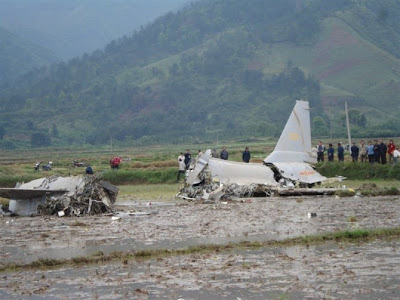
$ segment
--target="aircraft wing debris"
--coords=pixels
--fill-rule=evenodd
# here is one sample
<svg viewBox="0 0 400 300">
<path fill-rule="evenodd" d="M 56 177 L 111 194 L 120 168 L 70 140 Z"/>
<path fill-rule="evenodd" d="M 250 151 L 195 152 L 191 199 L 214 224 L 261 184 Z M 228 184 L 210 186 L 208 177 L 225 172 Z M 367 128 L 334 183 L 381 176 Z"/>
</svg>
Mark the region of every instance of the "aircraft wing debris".
<svg viewBox="0 0 400 300">
<path fill-rule="evenodd" d="M 48 215 L 73 216 L 90 215 L 113 212 L 113 208 L 118 192 L 118 188 L 113 185 L 94 176 L 78 176 L 64 177 L 54 176 L 49 178 L 41 178 L 27 183 L 17 184 L 17 187 L 12 189 L 0 189 L 0 195 L 10 198 L 9 209 L 14 213 L 20 215 L 33 215 L 37 214 Z"/>
</svg>

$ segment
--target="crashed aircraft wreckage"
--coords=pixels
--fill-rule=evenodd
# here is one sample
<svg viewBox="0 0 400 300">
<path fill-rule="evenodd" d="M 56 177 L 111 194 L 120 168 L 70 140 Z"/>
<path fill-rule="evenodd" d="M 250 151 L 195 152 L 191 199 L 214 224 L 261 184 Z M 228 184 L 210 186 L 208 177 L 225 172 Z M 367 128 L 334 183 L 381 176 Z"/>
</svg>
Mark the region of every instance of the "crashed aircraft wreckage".
<svg viewBox="0 0 400 300">
<path fill-rule="evenodd" d="M 207 150 L 203 156 L 197 160 L 192 168 L 188 171 L 185 185 L 176 197 L 193 200 L 217 200 L 223 197 L 230 197 L 269 196 L 281 191 L 296 188 L 306 194 L 306 188 L 312 188 L 315 184 L 319 184 L 328 179 L 316 171 L 311 164 L 317 162 L 316 149 L 312 149 L 309 105 L 307 101 L 298 100 L 289 118 L 273 152 L 264 160 L 263 164 L 245 163 L 228 161 L 211 157 L 211 150 Z M 323 190 L 328 193 L 328 188 Z"/>
<path fill-rule="evenodd" d="M 72 216 L 89 215 L 113 212 L 113 206 L 116 200 L 118 192 L 118 188 L 107 182 L 99 179 L 93 176 L 78 176 L 64 177 L 55 176 L 48 178 L 40 178 L 27 183 L 19 184 L 14 188 L 0 188 L 0 196 L 6 198 L 10 199 L 9 206 L 9 210 L 13 213 L 18 215 L 25 216 L 40 214 L 47 215 Z"/>
</svg>

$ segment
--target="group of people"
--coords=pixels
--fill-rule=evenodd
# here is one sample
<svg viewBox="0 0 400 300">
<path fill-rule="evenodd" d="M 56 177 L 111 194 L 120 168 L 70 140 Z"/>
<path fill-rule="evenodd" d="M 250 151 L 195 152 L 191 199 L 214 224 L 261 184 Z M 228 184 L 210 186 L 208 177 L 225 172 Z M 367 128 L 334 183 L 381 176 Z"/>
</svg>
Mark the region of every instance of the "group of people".
<svg viewBox="0 0 400 300">
<path fill-rule="evenodd" d="M 184 154 L 182 151 L 178 157 L 179 170 L 178 172 L 177 179 L 179 182 L 181 174 L 183 174 L 188 170 L 192 160 L 192 158 L 189 148 Z M 224 160 L 228 160 L 229 154 L 225 146 L 224 146 L 221 151 L 219 155 L 214 147 L 211 152 L 211 156 L 214 158 L 219 158 Z M 242 161 L 249 164 L 251 156 L 248 147 L 246 147 L 242 154 Z M 196 157 L 196 161 L 203 156 L 203 152 L 199 149 Z"/>
<path fill-rule="evenodd" d="M 185 173 L 185 171 L 189 168 L 192 158 L 191 154 L 189 149 L 188 148 L 184 154 L 182 151 L 178 157 L 179 169 L 177 178 L 178 182 L 180 178 L 180 175 Z M 198 152 L 197 158 L 201 157 L 203 154 L 200 149 Z"/>
<path fill-rule="evenodd" d="M 371 164 L 386 164 L 388 159 L 391 164 L 397 163 L 400 156 L 400 147 L 396 147 L 393 140 L 389 140 L 388 144 L 385 144 L 382 139 L 372 142 L 371 140 L 366 144 L 364 140 L 361 140 L 359 147 L 354 141 L 351 147 L 349 147 L 350 153 L 351 158 L 353 162 L 361 161 L 362 162 L 368 162 Z M 326 149 L 321 140 L 316 147 L 317 153 L 317 162 L 324 162 L 325 150 L 327 153 L 328 161 L 333 162 L 335 159 L 335 149 L 331 143 L 330 143 L 328 148 Z M 343 143 L 338 143 L 336 148 L 337 156 L 337 160 L 344 163 L 345 149 L 342 144 Z"/>
</svg>

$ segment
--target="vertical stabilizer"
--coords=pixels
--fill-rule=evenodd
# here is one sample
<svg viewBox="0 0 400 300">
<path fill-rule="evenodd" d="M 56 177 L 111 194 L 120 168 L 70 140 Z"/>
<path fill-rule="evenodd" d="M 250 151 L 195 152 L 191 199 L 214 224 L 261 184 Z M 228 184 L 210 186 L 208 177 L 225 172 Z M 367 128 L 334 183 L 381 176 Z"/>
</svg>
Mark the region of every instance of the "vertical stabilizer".
<svg viewBox="0 0 400 300">
<path fill-rule="evenodd" d="M 294 108 L 288 120 L 276 146 L 274 150 L 264 161 L 265 163 L 286 162 L 297 162 L 316 163 L 316 157 L 312 153 L 310 117 L 309 105 L 307 101 L 297 100 Z"/>
</svg>

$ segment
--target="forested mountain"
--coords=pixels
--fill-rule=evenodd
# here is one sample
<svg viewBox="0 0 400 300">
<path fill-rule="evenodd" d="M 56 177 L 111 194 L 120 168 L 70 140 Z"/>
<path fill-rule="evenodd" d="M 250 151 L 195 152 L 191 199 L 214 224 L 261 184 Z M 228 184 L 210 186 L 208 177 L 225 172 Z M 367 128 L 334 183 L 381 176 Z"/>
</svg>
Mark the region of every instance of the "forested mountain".
<svg viewBox="0 0 400 300">
<path fill-rule="evenodd" d="M 112 139 L 120 143 L 141 144 L 147 143 L 212 141 L 218 133 L 222 138 L 276 136 L 281 130 L 294 104 L 294 99 L 306 99 L 311 102 L 314 136 L 344 135 L 343 102 L 348 101 L 354 136 L 377 136 L 396 135 L 400 124 L 398 93 L 400 89 L 400 63 L 398 50 L 400 45 L 400 2 L 395 0 L 340 0 L 334 1 L 312 0 L 202 0 L 174 13 L 169 13 L 133 34 L 111 42 L 104 49 L 58 64 L 43 68 L 18 79 L 14 84 L 2 88 L 0 93 L 3 139 L 3 147 L 13 147 L 31 142 L 32 146 L 56 144 L 103 144 Z"/>
<path fill-rule="evenodd" d="M 70 0 L 0 0 L 0 25 L 27 40 L 53 51 L 61 59 L 66 60 L 102 48 L 113 39 L 121 37 L 144 25 L 148 24 L 156 18 L 170 11 L 178 9 L 191 0 Z"/>
<path fill-rule="evenodd" d="M 0 27 L 0 83 L 14 79 L 19 75 L 23 74 L 29 70 L 44 65 L 53 63 L 59 60 L 53 52 L 40 46 L 26 40 L 10 32 L 4 28 Z"/>
</svg>

